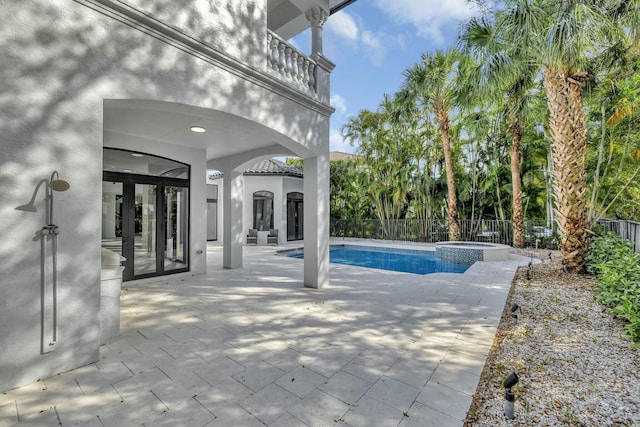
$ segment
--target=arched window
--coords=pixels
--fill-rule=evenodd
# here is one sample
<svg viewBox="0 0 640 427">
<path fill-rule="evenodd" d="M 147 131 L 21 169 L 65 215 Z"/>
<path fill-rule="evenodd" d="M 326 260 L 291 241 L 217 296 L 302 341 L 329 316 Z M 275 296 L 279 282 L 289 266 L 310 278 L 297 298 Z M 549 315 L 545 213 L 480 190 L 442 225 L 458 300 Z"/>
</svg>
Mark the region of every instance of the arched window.
<svg viewBox="0 0 640 427">
<path fill-rule="evenodd" d="M 268 230 L 274 227 L 273 210 L 274 205 L 273 200 L 274 197 L 272 192 L 266 191 L 258 191 L 253 193 L 253 228 L 259 230 Z"/>
</svg>

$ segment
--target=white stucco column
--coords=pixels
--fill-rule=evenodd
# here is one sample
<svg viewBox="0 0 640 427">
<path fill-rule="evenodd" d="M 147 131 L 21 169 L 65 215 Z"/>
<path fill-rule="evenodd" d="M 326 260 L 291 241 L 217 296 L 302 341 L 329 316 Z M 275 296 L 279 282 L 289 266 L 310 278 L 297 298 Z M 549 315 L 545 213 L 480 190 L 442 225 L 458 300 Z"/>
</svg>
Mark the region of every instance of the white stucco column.
<svg viewBox="0 0 640 427">
<path fill-rule="evenodd" d="M 242 267 L 242 261 L 243 253 L 242 249 L 243 239 L 242 221 L 243 203 L 243 188 L 244 186 L 242 174 L 229 170 L 224 170 L 223 175 L 223 267 L 229 269 Z"/>
<path fill-rule="evenodd" d="M 312 46 L 311 53 L 313 54 L 318 53 L 322 53 L 322 28 L 329 16 L 329 12 L 318 5 L 317 4 L 305 13 L 305 16 L 311 25 Z"/>
<path fill-rule="evenodd" d="M 304 158 L 304 287 L 319 288 L 329 283 L 329 159 L 329 155 L 328 151 L 314 157 Z"/>
</svg>

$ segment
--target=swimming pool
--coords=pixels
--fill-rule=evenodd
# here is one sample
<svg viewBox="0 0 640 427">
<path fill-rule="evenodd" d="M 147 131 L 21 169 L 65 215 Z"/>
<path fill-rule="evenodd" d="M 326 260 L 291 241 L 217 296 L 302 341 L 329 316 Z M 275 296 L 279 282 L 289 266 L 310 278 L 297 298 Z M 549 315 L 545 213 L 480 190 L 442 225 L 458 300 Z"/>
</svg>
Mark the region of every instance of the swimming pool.
<svg viewBox="0 0 640 427">
<path fill-rule="evenodd" d="M 471 266 L 444 262 L 437 259 L 434 251 L 415 250 L 366 246 L 344 245 L 332 245 L 330 249 L 330 262 L 335 263 L 417 274 L 421 275 L 440 272 L 463 273 Z M 304 258 L 303 250 L 282 251 L 281 255 L 297 258 Z"/>
</svg>

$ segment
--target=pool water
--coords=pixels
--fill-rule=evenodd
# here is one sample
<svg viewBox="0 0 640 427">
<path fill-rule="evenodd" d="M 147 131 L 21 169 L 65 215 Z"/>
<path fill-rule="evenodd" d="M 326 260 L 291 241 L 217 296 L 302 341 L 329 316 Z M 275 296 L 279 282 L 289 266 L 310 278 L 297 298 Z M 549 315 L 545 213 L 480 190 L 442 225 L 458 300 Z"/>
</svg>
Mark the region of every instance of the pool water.
<svg viewBox="0 0 640 427">
<path fill-rule="evenodd" d="M 332 245 L 330 249 L 330 262 L 342 264 L 417 274 L 421 275 L 440 272 L 461 273 L 465 272 L 470 266 L 466 265 L 449 263 L 438 260 L 434 251 L 411 250 L 405 249 L 371 247 L 342 245 Z M 304 258 L 303 250 L 285 252 L 286 256 L 297 258 Z"/>
</svg>

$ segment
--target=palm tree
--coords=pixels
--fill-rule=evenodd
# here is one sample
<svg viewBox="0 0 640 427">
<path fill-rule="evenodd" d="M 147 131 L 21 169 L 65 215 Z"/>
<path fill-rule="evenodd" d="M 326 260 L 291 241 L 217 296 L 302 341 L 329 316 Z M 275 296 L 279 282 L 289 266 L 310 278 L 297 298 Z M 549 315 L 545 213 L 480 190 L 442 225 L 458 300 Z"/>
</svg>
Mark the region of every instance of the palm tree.
<svg viewBox="0 0 640 427">
<path fill-rule="evenodd" d="M 453 81 L 452 77 L 458 57 L 455 51 L 450 50 L 421 55 L 421 62 L 406 70 L 404 74 L 405 79 L 400 91 L 396 96 L 396 102 L 403 111 L 412 111 L 418 108 L 426 115 L 434 114 L 440 136 L 444 156 L 447 190 L 447 215 L 449 235 L 449 240 L 459 240 L 460 234 L 458 222 L 458 217 L 456 187 L 450 137 L 450 110 L 452 106 L 453 92 Z"/>
<path fill-rule="evenodd" d="M 534 91 L 538 67 L 526 61 L 525 51 L 518 45 L 512 44 L 496 35 L 494 24 L 486 17 L 474 18 L 467 22 L 460 37 L 464 48 L 475 55 L 478 63 L 469 71 L 458 96 L 464 96 L 479 99 L 481 103 L 492 105 L 499 110 L 499 115 L 505 123 L 510 137 L 510 163 L 512 194 L 512 211 L 513 247 L 524 247 L 524 219 L 522 197 L 521 160 L 521 147 L 524 128 L 539 116 L 539 110 L 535 110 Z"/>
<path fill-rule="evenodd" d="M 585 163 L 587 140 L 587 131 L 583 109 L 582 84 L 593 75 L 589 72 L 594 61 L 603 51 L 603 46 L 610 43 L 612 37 L 618 37 L 617 41 L 637 35 L 636 31 L 624 31 L 620 24 L 626 22 L 633 27 L 639 25 L 631 16 L 637 16 L 640 9 L 640 0 L 505 0 L 503 9 L 495 14 L 495 36 L 512 46 L 518 46 L 525 61 L 541 70 L 542 77 L 547 97 L 547 107 L 549 111 L 549 126 L 552 137 L 552 153 L 556 219 L 562 235 L 560 246 L 566 267 L 571 272 L 585 272 L 585 258 L 589 250 L 589 228 Z"/>
</svg>

